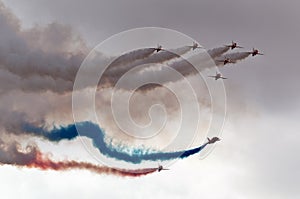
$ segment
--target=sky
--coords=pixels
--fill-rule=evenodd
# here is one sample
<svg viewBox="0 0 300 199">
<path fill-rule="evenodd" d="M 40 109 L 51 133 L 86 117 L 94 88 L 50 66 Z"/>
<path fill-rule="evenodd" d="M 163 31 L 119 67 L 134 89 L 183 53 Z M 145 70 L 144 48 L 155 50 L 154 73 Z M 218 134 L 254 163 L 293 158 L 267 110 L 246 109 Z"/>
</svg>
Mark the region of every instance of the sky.
<svg viewBox="0 0 300 199">
<path fill-rule="evenodd" d="M 227 98 L 227 113 L 220 141 L 206 158 L 200 160 L 198 156 L 178 161 L 170 166 L 171 170 L 133 179 L 94 174 L 87 171 L 43 171 L 36 169 L 21 168 L 5 165 L 0 167 L 0 184 L 4 198 L 51 198 L 80 197 L 95 198 L 103 197 L 114 198 L 153 198 L 153 194 L 158 198 L 200 198 L 299 198 L 300 160 L 296 153 L 299 151 L 300 126 L 298 120 L 300 115 L 299 92 L 300 88 L 298 62 L 300 26 L 299 2 L 291 0 L 285 1 L 258 0 L 246 1 L 229 0 L 221 1 L 210 0 L 192 1 L 163 0 L 159 1 L 100 1 L 62 0 L 47 1 L 29 0 L 25 2 L 18 0 L 1 0 L 20 21 L 21 30 L 32 30 L 22 36 L 30 41 L 41 37 L 41 43 L 36 41 L 31 48 L 41 49 L 68 66 L 82 61 L 83 55 L 98 44 L 112 35 L 129 29 L 143 27 L 162 27 L 176 30 L 193 38 L 208 49 L 228 44 L 233 40 L 248 49 L 257 48 L 265 54 L 264 56 L 249 57 L 245 61 L 219 68 L 223 75 L 230 79 L 224 81 Z M 8 119 L 17 121 L 20 116 L 6 114 L 12 106 L 16 110 L 20 109 L 27 113 L 30 119 L 46 114 L 48 124 L 58 119 L 67 124 L 72 122 L 70 107 L 70 96 L 64 93 L 73 86 L 65 83 L 65 87 L 58 87 L 54 84 L 37 79 L 22 85 L 4 80 L 7 74 L 2 72 L 1 89 L 8 93 L 1 95 L 1 108 Z M 36 142 L 40 143 L 45 151 L 62 153 L 62 157 L 69 157 L 89 159 L 89 155 L 84 149 L 80 141 L 58 143 L 48 143 L 32 138 Z M 36 86 L 38 81 L 52 85 L 49 92 L 29 94 L 23 91 L 44 89 Z M 69 49 L 78 49 L 78 46 L 82 51 L 73 50 L 74 58 L 72 62 L 63 56 Z M 55 25 L 46 32 L 39 28 L 54 22 L 63 26 Z M 52 73 L 62 78 L 71 76 L 74 71 L 67 73 Z M 13 72 L 26 75 L 26 70 L 11 68 Z M 33 102 L 37 103 L 34 110 L 27 106 Z M 1 121 L 1 129 L 6 128 L 6 120 Z M 41 70 L 40 74 L 50 72 L 46 69 Z M 45 56 L 45 62 L 54 58 Z M 4 47 L 5 39 L 1 40 Z M 22 87 L 21 92 L 17 87 Z"/>
</svg>

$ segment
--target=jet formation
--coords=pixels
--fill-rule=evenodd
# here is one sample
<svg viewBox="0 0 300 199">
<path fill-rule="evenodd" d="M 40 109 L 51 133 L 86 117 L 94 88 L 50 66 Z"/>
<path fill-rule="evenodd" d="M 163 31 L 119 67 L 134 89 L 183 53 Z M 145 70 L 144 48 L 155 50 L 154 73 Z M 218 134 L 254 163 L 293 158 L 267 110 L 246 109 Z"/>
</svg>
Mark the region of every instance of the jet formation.
<svg viewBox="0 0 300 199">
<path fill-rule="evenodd" d="M 237 62 L 238 60 L 239 59 L 235 60 L 232 58 L 230 58 L 225 56 L 223 59 L 218 59 L 214 61 L 217 63 L 223 63 L 223 65 L 229 64 L 233 64 Z M 236 48 L 243 48 L 243 47 L 238 45 L 237 42 L 232 41 L 231 44 L 225 45 L 223 46 L 229 48 L 232 50 Z M 243 52 L 249 55 L 255 56 L 258 55 L 265 55 L 262 53 L 260 53 L 258 49 L 253 48 L 252 51 L 248 52 Z M 225 77 L 223 77 L 221 73 L 216 72 L 216 75 L 212 76 L 212 75 L 207 77 L 210 77 L 216 79 L 214 80 L 223 79 L 228 79 Z M 189 47 L 193 50 L 195 50 L 199 48 L 203 48 L 197 42 L 193 42 L 192 45 L 188 46 Z M 158 44 L 156 48 L 152 48 L 157 52 L 161 51 L 163 50 L 162 46 Z"/>
<path fill-rule="evenodd" d="M 223 65 L 236 63 L 239 60 L 241 60 L 241 58 L 234 58 L 235 53 L 231 54 L 227 54 L 227 55 L 231 55 L 230 58 L 225 55 L 224 58 L 220 59 L 216 59 L 215 62 L 223 63 Z M 244 52 L 240 53 L 242 54 L 246 54 L 245 58 L 246 57 L 249 55 L 255 56 L 258 55 L 265 55 L 262 53 L 257 49 L 253 48 L 252 51 Z M 228 45 L 224 45 L 224 47 L 229 48 L 232 50 L 236 49 L 237 48 L 243 48 L 243 47 L 238 45 L 237 42 L 232 41 L 231 44 Z M 217 71 L 215 75 L 207 76 L 216 80 L 221 79 L 228 79 L 222 75 L 222 74 L 218 72 Z M 215 144 L 214 143 L 221 140 L 217 137 L 212 137 L 214 138 L 207 138 L 207 142 L 203 145 L 211 144 Z M 203 48 L 196 42 L 192 42 L 194 43 L 190 46 L 187 47 L 189 47 L 193 50 L 195 50 L 198 48 Z M 158 165 L 158 167 L 152 169 L 156 169 L 159 173 L 160 172 L 164 170 L 170 170 L 166 168 L 165 169 L 162 165 Z M 161 45 L 159 45 L 153 49 L 157 52 L 163 50 Z"/>
<path fill-rule="evenodd" d="M 228 58 L 228 57 L 223 58 L 225 59 L 216 60 L 216 62 L 223 63 L 223 65 L 229 64 L 233 64 L 236 63 L 236 60 Z M 228 45 L 223 45 L 226 47 L 230 48 L 232 50 L 236 48 L 243 48 L 243 47 L 238 45 L 237 42 L 232 41 L 232 43 Z M 265 55 L 262 53 L 260 53 L 258 49 L 253 48 L 252 51 L 248 52 L 245 52 L 252 55 L 252 56 L 261 55 Z M 221 73 L 216 72 L 216 75 L 214 76 L 207 76 L 213 78 L 216 80 L 221 79 L 228 79 L 224 77 L 223 77 Z"/>
</svg>

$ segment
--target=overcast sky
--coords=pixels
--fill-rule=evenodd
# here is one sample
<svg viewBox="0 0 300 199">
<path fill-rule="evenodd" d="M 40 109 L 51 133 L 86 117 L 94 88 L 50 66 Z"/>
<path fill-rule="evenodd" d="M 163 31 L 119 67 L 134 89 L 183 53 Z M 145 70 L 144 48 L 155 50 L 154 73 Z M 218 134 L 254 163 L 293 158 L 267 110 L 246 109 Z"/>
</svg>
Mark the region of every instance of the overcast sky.
<svg viewBox="0 0 300 199">
<path fill-rule="evenodd" d="M 37 24 L 44 25 L 54 21 L 69 25 L 78 32 L 91 48 L 115 33 L 136 27 L 154 26 L 170 28 L 189 35 L 206 48 L 214 47 L 236 41 L 247 49 L 257 48 L 263 52 L 264 56 L 250 57 L 245 61 L 233 66 L 229 65 L 221 69 L 223 75 L 229 78 L 225 83 L 228 93 L 228 113 L 222 139 L 210 156 L 203 160 L 193 159 L 178 162 L 168 171 L 138 179 L 124 179 L 106 176 L 96 176 L 87 172 L 72 171 L 63 173 L 14 168 L 6 166 L 0 168 L 0 182 L 5 198 L 40 198 L 67 197 L 80 198 L 81 194 L 93 198 L 105 197 L 112 198 L 120 197 L 139 198 L 183 198 L 244 198 L 300 198 L 298 187 L 300 183 L 300 159 L 297 153 L 300 149 L 299 141 L 300 137 L 300 111 L 299 46 L 300 24 L 299 1 L 293 0 L 282 1 L 276 0 L 226 0 L 222 1 L 210 0 L 153 0 L 149 1 L 133 0 L 116 1 L 78 0 L 30 0 L 26 1 L 16 0 L 2 0 L 21 21 L 24 30 Z"/>
</svg>

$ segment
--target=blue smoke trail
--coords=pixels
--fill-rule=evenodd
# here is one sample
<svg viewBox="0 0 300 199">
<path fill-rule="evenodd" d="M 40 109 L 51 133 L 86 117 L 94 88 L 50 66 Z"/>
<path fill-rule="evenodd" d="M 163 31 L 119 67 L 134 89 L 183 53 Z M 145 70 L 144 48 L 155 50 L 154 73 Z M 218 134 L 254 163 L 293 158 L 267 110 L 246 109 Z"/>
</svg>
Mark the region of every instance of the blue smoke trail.
<svg viewBox="0 0 300 199">
<path fill-rule="evenodd" d="M 199 147 L 192 149 L 183 151 L 171 152 L 154 152 L 146 151 L 142 149 L 136 149 L 131 153 L 125 152 L 120 149 L 120 147 L 114 147 L 110 144 L 107 144 L 105 140 L 105 136 L 104 132 L 98 125 L 91 122 L 86 121 L 78 123 L 75 124 L 71 124 L 67 126 L 61 126 L 58 128 L 55 127 L 51 130 L 47 130 L 43 127 L 38 127 L 32 124 L 23 124 L 23 131 L 32 134 L 36 136 L 42 137 L 50 141 L 58 142 L 62 140 L 70 140 L 74 139 L 79 136 L 83 136 L 91 139 L 94 145 L 99 151 L 99 152 L 108 157 L 128 162 L 135 164 L 139 164 L 143 161 L 163 161 L 181 158 L 181 159 L 186 158 L 201 151 L 209 143 L 206 143 Z M 79 135 L 78 132 L 84 132 Z"/>
</svg>

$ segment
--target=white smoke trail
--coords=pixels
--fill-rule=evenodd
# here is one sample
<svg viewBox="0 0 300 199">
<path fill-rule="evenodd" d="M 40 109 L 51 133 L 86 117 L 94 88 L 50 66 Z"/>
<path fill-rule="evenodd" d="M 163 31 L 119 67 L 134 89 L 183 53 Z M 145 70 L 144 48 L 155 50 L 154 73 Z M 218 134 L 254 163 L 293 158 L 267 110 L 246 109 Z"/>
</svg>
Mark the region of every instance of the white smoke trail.
<svg viewBox="0 0 300 199">
<path fill-rule="evenodd" d="M 234 53 L 230 53 L 224 54 L 216 58 L 215 57 L 216 63 L 219 67 L 219 65 L 223 65 L 223 64 L 222 60 L 220 63 L 220 59 L 221 60 L 229 59 L 230 61 L 237 62 L 242 60 L 246 58 L 250 55 L 251 55 L 251 52 L 238 52 Z"/>
<path fill-rule="evenodd" d="M 224 46 L 223 47 L 219 47 L 207 50 L 207 52 L 210 56 L 210 57 L 214 59 L 215 58 L 220 56 L 225 53 L 229 50 L 230 50 L 230 47 Z"/>
<path fill-rule="evenodd" d="M 126 72 L 137 66 L 145 64 L 154 64 L 163 63 L 179 57 L 190 51 L 192 47 L 186 46 L 175 49 L 166 50 L 162 50 L 156 53 L 154 48 L 144 49 L 135 50 L 120 56 L 116 59 L 110 64 L 105 72 L 106 77 L 107 76 L 112 76 L 117 79 L 118 79 Z"/>
<path fill-rule="evenodd" d="M 223 66 L 224 64 L 222 60 L 224 60 L 227 58 L 234 62 L 233 64 L 244 59 L 248 57 L 252 53 L 246 52 L 238 52 L 234 53 L 222 54 L 229 50 L 229 47 L 220 47 L 209 50 L 207 52 L 202 52 L 190 56 L 185 59 L 180 57 L 179 59 L 169 60 L 169 62 L 152 65 L 153 64 L 147 65 L 131 71 L 130 77 L 129 79 L 133 82 L 137 82 L 148 81 L 154 78 L 159 79 L 162 84 L 179 81 L 184 77 L 187 77 L 198 73 L 197 68 L 201 71 L 217 66 Z M 162 86 L 158 84 L 149 84 L 139 88 L 139 90 L 144 91 L 150 90 Z M 181 73 L 183 76 L 169 76 L 169 69 L 166 67 L 170 67 Z M 119 76 L 110 76 L 111 86 L 113 86 L 120 78 Z M 127 84 L 123 84 L 120 88 L 127 90 L 133 89 L 133 85 L 131 85 L 129 81 Z M 213 60 L 211 56 L 213 54 L 214 58 Z M 124 72 L 122 75 L 126 74 Z"/>
</svg>

